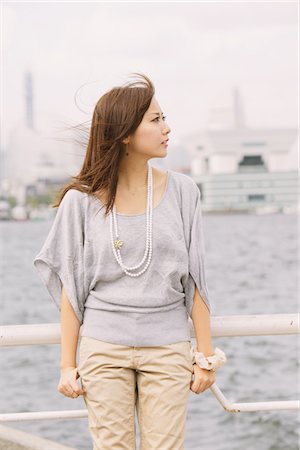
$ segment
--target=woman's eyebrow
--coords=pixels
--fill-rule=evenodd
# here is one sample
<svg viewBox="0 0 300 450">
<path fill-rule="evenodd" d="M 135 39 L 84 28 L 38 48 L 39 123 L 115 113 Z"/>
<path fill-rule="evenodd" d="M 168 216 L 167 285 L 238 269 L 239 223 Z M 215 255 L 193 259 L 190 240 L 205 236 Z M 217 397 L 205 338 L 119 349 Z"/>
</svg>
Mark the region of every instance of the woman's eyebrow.
<svg viewBox="0 0 300 450">
<path fill-rule="evenodd" d="M 151 114 L 159 115 L 161 114 L 158 112 L 152 112 Z M 161 113 L 162 115 L 163 113 L 164 112 Z"/>
</svg>

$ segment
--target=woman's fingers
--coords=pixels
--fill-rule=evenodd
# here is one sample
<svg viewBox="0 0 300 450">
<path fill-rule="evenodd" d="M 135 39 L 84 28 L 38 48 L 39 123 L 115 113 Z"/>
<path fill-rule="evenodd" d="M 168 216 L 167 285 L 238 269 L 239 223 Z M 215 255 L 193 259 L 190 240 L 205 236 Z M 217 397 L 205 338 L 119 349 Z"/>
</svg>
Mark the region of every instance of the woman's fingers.
<svg viewBox="0 0 300 450">
<path fill-rule="evenodd" d="M 72 387 L 67 384 L 62 384 L 61 382 L 58 386 L 57 390 L 64 395 L 68 397 L 73 397 L 73 391 Z M 76 395 L 77 397 L 77 394 Z"/>
<path fill-rule="evenodd" d="M 68 384 L 70 385 L 61 385 L 58 387 L 58 391 L 64 395 L 69 397 L 76 398 L 80 395 L 84 395 L 84 391 L 77 385 L 76 386 L 72 385 Z"/>
<path fill-rule="evenodd" d="M 82 395 L 84 393 L 83 390 L 84 389 L 81 389 L 78 385 L 76 381 L 71 381 L 70 385 L 73 391 L 74 392 L 78 395 Z"/>
<path fill-rule="evenodd" d="M 194 379 L 191 383 L 190 388 L 194 393 L 199 394 L 203 392 L 211 386 L 215 381 L 215 373 L 204 369 L 199 368 L 197 365 L 194 365 Z"/>
<path fill-rule="evenodd" d="M 71 368 L 71 367 L 62 370 L 60 379 L 57 390 L 64 395 L 71 398 L 76 398 L 80 395 L 84 395 L 84 390 L 77 384 L 76 379 L 78 378 L 77 374 L 78 374 L 77 368 Z"/>
</svg>

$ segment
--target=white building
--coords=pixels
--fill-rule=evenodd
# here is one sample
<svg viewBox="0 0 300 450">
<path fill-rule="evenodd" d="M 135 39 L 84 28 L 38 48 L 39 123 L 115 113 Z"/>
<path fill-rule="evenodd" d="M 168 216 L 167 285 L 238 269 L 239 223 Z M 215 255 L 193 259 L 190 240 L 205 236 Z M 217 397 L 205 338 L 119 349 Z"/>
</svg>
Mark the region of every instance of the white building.
<svg viewBox="0 0 300 450">
<path fill-rule="evenodd" d="M 258 211 L 270 206 L 275 211 L 281 211 L 288 207 L 296 207 L 298 200 L 298 169 L 297 165 L 298 133 L 297 128 L 246 128 L 243 118 L 242 105 L 235 91 L 234 102 L 231 108 L 222 108 L 212 115 L 212 121 L 207 130 L 188 136 L 184 137 L 191 160 L 191 175 L 199 186 L 202 194 L 203 209 L 209 211 Z"/>
</svg>

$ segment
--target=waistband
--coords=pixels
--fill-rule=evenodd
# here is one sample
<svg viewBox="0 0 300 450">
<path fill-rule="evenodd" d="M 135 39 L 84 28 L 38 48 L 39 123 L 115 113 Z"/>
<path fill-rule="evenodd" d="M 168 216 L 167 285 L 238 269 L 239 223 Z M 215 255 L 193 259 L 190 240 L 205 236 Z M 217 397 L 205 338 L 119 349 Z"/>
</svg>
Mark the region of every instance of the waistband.
<svg viewBox="0 0 300 450">
<path fill-rule="evenodd" d="M 136 313 L 113 311 L 89 308 L 85 308 L 84 312 L 83 323 L 81 329 L 81 336 L 87 336 L 113 343 L 132 346 L 154 346 L 165 345 L 183 341 L 191 341 L 188 317 L 185 306 L 181 306 L 171 310 L 152 313 Z"/>
</svg>

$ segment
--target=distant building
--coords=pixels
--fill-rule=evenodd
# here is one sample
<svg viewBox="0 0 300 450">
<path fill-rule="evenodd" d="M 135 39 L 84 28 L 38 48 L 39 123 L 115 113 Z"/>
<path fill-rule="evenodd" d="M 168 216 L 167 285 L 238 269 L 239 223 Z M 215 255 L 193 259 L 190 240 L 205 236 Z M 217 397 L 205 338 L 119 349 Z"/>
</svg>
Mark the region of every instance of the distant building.
<svg viewBox="0 0 300 450">
<path fill-rule="evenodd" d="M 184 137 L 191 160 L 191 170 L 190 174 L 199 186 L 202 194 L 203 210 L 212 211 L 257 211 L 272 207 L 274 211 L 282 211 L 287 207 L 296 207 L 297 203 L 298 183 L 297 159 L 298 136 L 298 128 L 249 128 L 245 126 L 241 100 L 235 91 L 233 107 L 220 111 L 228 111 L 228 115 L 211 114 L 214 121 L 208 125 L 207 130 Z M 223 122 L 219 119 L 223 117 Z"/>
<path fill-rule="evenodd" d="M 15 125 L 10 131 L 6 150 L 1 152 L 1 159 L 3 166 L 1 173 L 1 191 L 4 196 L 12 195 L 16 197 L 19 204 L 24 204 L 26 197 L 34 192 L 34 185 L 37 184 L 36 192 L 43 192 L 48 186 L 55 185 L 59 186 L 66 182 L 73 176 L 78 173 L 82 160 L 82 150 L 76 142 L 74 133 L 66 130 L 63 135 L 50 129 L 58 124 L 59 130 L 63 129 L 63 122 L 58 115 L 54 117 L 40 112 L 36 117 L 33 101 L 33 80 L 31 75 L 28 71 L 25 75 L 25 89 L 24 96 L 25 112 L 24 119 L 18 120 Z M 46 131 L 43 131 L 39 125 L 42 119 L 50 124 Z"/>
</svg>

